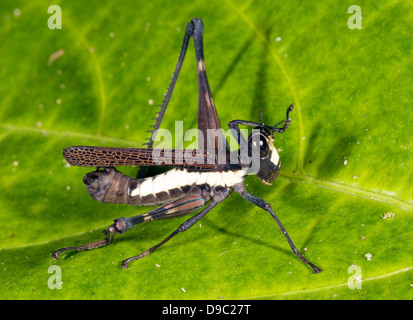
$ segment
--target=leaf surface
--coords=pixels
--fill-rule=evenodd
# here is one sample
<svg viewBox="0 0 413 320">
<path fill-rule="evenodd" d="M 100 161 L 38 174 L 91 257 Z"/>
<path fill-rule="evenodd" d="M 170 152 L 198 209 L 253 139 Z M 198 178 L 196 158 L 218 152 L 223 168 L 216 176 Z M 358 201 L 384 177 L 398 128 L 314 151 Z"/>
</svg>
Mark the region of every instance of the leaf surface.
<svg viewBox="0 0 413 320">
<path fill-rule="evenodd" d="M 3 1 L 0 7 L 0 115 L 1 185 L 0 298 L 5 299 L 403 299 L 413 299 L 413 226 L 412 76 L 411 39 L 413 11 L 410 2 L 377 1 L 373 4 L 362 0 L 362 29 L 349 29 L 347 8 L 354 3 L 327 1 L 312 4 L 294 1 L 283 4 L 272 1 L 248 2 L 235 1 L 139 2 L 59 1 L 63 14 L 61 31 L 47 28 L 49 2 L 37 1 Z M 178 57 L 186 24 L 193 17 L 202 17 L 205 25 L 204 45 L 207 73 L 222 126 L 234 119 L 257 121 L 262 107 L 264 123 L 274 124 L 283 119 L 288 105 L 295 102 L 291 127 L 275 140 L 283 165 L 281 175 L 272 186 L 264 186 L 254 177 L 246 177 L 246 190 L 270 203 L 300 251 L 324 271 L 316 276 L 296 258 L 271 217 L 234 194 L 188 231 L 179 235 L 144 260 L 133 262 L 126 271 L 120 267 L 121 261 L 153 246 L 175 230 L 187 217 L 147 223 L 116 237 L 114 244 L 97 250 L 62 254 L 63 259 L 53 261 L 50 254 L 58 248 L 103 239 L 102 231 L 116 218 L 144 213 L 148 208 L 99 203 L 89 198 L 81 179 L 88 169 L 66 166 L 60 151 L 71 145 L 93 145 L 122 147 L 142 147 L 167 87 Z M 197 77 L 192 42 L 162 127 L 174 131 L 176 121 L 184 121 L 184 129 L 195 128 L 197 121 Z M 50 289 L 48 268 L 55 265 L 61 268 L 62 289 Z M 359 266 L 362 288 L 350 289 L 359 275 L 348 270 L 353 265 Z M 126 174 L 135 175 L 138 168 L 121 168 Z M 383 214 L 390 212 L 395 216 L 382 219 Z"/>
</svg>

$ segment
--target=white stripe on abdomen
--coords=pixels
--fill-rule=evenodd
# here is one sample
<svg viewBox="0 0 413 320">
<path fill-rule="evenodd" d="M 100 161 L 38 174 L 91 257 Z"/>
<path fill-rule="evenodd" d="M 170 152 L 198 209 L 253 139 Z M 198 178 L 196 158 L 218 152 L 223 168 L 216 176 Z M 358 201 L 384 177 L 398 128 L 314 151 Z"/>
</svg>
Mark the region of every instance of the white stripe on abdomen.
<svg viewBox="0 0 413 320">
<path fill-rule="evenodd" d="M 165 173 L 157 175 L 157 176 L 144 179 L 134 190 L 131 190 L 131 196 L 138 196 L 143 197 L 152 194 L 156 194 L 161 192 L 183 187 L 195 184 L 200 185 L 206 184 L 212 187 L 219 186 L 226 187 L 230 187 L 243 181 L 243 177 L 246 175 L 246 171 L 242 170 L 221 172 L 189 172 L 184 169 L 172 169 Z"/>
</svg>

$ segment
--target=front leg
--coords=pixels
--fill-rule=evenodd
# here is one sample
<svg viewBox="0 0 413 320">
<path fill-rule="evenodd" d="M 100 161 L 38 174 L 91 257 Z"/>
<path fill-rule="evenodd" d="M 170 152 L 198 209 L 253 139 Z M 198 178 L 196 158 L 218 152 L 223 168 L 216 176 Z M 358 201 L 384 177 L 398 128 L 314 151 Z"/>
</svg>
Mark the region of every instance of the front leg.
<svg viewBox="0 0 413 320">
<path fill-rule="evenodd" d="M 278 123 L 273 127 L 274 129 L 273 131 L 275 132 L 282 133 L 286 131 L 289 126 L 291 122 L 291 118 L 289 117 L 289 113 L 293 110 L 294 106 L 294 104 L 292 104 L 287 108 L 286 115 L 286 120 L 284 120 Z M 283 127 L 281 128 L 277 128 L 278 124 L 279 125 L 282 124 L 283 124 Z"/>
<path fill-rule="evenodd" d="M 228 123 L 228 126 L 232 129 L 236 131 L 236 135 L 232 132 L 231 132 L 235 138 L 236 138 L 239 145 L 243 144 L 245 147 L 246 143 L 246 142 L 242 135 L 240 135 L 240 130 L 238 126 L 243 125 L 255 127 L 263 127 L 268 129 L 273 132 L 282 133 L 286 131 L 289 126 L 291 122 L 291 118 L 289 117 L 289 113 L 293 110 L 294 106 L 294 104 L 292 104 L 287 108 L 286 113 L 286 119 L 281 121 L 275 125 L 273 126 L 266 125 L 261 122 L 259 123 L 250 121 L 240 120 L 233 120 Z M 283 123 L 283 127 L 279 128 L 277 127 Z"/>
<path fill-rule="evenodd" d="M 246 200 L 266 211 L 270 213 L 270 214 L 276 222 L 280 229 L 284 235 L 292 250 L 295 255 L 304 263 L 310 266 L 314 273 L 319 273 L 323 270 L 321 269 L 310 262 L 299 252 L 295 245 L 280 221 L 272 209 L 270 204 L 263 200 L 248 193 L 242 183 L 234 186 L 234 190 L 242 196 Z"/>
</svg>

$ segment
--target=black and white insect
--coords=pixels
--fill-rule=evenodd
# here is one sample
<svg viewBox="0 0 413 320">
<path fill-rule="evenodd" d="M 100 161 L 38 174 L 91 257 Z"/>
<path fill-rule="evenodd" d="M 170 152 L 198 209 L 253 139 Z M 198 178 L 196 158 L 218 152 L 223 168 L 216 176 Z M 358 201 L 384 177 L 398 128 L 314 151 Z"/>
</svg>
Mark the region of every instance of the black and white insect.
<svg viewBox="0 0 413 320">
<path fill-rule="evenodd" d="M 125 269 L 131 261 L 147 256 L 176 235 L 187 230 L 225 199 L 234 191 L 241 195 L 244 199 L 269 213 L 276 222 L 289 244 L 294 254 L 304 263 L 310 266 L 316 274 L 322 270 L 310 262 L 299 252 L 269 203 L 247 192 L 244 186 L 244 178 L 253 171 L 263 183 L 268 184 L 275 180 L 280 171 L 281 165 L 278 153 L 274 145 L 274 133 L 283 133 L 290 124 L 289 114 L 293 109 L 293 104 L 287 108 L 286 119 L 273 126 L 263 124 L 262 115 L 259 123 L 241 120 L 230 121 L 228 125 L 239 146 L 239 150 L 231 151 L 223 134 L 208 82 L 205 67 L 203 45 L 203 23 L 201 19 L 192 19 L 187 26 L 179 58 L 170 85 L 159 113 L 147 148 L 118 148 L 77 146 L 65 148 L 62 153 L 70 165 L 96 167 L 95 171 L 86 174 L 83 179 L 88 192 L 93 199 L 103 202 L 147 206 L 160 205 L 147 213 L 131 217 L 115 219 L 113 224 L 105 230 L 105 239 L 83 245 L 67 247 L 55 251 L 52 255 L 53 259 L 57 259 L 58 255 L 65 251 L 72 250 L 82 251 L 98 248 L 112 243 L 116 233 L 123 233 L 135 226 L 146 221 L 182 216 L 200 210 L 192 217 L 183 223 L 162 241 L 139 255 L 128 258 L 121 263 Z M 198 150 L 160 149 L 152 149 L 156 133 L 160 125 L 175 86 L 191 36 L 194 41 L 198 75 L 198 129 L 208 143 Z M 152 177 L 144 178 L 145 166 L 168 166 L 174 169 Z M 141 169 L 137 178 L 132 178 L 118 171 L 114 166 L 139 165 Z M 246 141 L 240 131 L 239 125 L 250 126 L 254 128 Z"/>
</svg>

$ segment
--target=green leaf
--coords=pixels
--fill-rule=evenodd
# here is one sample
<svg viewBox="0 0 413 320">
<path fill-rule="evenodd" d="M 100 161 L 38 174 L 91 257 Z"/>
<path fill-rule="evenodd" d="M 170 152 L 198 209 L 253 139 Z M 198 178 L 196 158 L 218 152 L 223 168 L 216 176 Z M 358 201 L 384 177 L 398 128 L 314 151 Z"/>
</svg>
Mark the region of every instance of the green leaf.
<svg viewBox="0 0 413 320">
<path fill-rule="evenodd" d="M 92 1 L 58 1 L 62 11 L 62 29 L 48 29 L 48 1 L 6 1 L 0 5 L 0 148 L 1 152 L 0 235 L 0 299 L 413 299 L 413 222 L 412 77 L 411 40 L 413 12 L 410 3 L 398 1 L 359 2 L 362 12 L 362 29 L 350 29 L 348 8 L 353 2 L 324 1 L 312 4 L 296 1 L 281 4 L 274 1 L 193 1 L 189 2 L 139 1 L 108 2 Z M 281 175 L 272 186 L 264 186 L 254 176 L 246 179 L 246 190 L 270 203 L 300 251 L 324 271 L 316 275 L 292 253 L 284 237 L 270 216 L 234 194 L 188 231 L 177 236 L 145 259 L 133 262 L 127 270 L 121 269 L 120 262 L 153 246 L 175 230 L 187 217 L 141 224 L 125 234 L 116 236 L 114 244 L 97 250 L 64 254 L 55 262 L 49 255 L 58 248 L 103 239 L 102 231 L 116 218 L 141 214 L 149 209 L 92 201 L 84 188 L 82 177 L 89 169 L 66 166 L 60 151 L 68 145 L 89 145 L 139 147 L 143 145 L 176 63 L 186 26 L 191 17 L 202 17 L 205 25 L 204 43 L 207 73 L 222 125 L 233 119 L 257 121 L 262 107 L 264 123 L 274 124 L 283 119 L 288 105 L 295 102 L 291 127 L 276 139 L 283 165 Z M 177 120 L 184 121 L 184 130 L 197 126 L 197 76 L 192 42 L 162 127 L 173 131 Z M 50 266 L 61 267 L 61 289 L 50 289 L 48 284 L 56 274 L 48 272 Z M 137 168 L 121 168 L 126 174 L 135 175 Z M 362 286 L 350 290 L 361 273 Z M 389 211 L 395 216 L 383 218 Z"/>
</svg>

